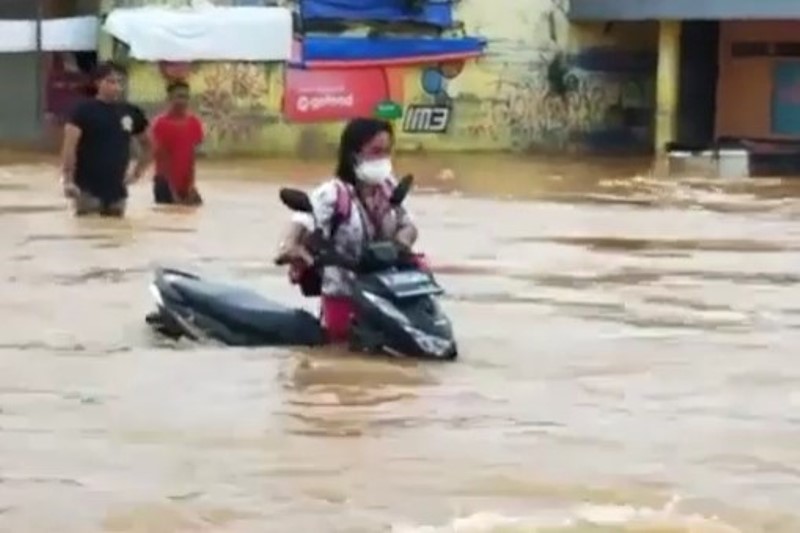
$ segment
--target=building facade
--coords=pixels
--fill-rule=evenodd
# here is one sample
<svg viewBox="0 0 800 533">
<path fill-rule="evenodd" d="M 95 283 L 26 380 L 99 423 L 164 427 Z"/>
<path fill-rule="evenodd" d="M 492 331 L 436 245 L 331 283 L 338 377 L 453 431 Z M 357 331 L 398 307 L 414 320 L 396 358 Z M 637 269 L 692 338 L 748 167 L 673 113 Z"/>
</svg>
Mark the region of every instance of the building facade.
<svg viewBox="0 0 800 533">
<path fill-rule="evenodd" d="M 429 41 L 452 45 L 451 39 L 484 43 L 466 53 L 373 58 L 367 65 L 333 55 L 316 65 L 285 62 L 197 61 L 185 66 L 132 60 L 120 45 L 101 31 L 98 50 L 50 52 L 44 55 L 4 53 L 0 46 L 0 73 L 24 82 L 16 85 L 20 92 L 0 112 L 0 140 L 22 135 L 20 124 L 31 124 L 30 135 L 43 123 L 57 126 L 80 95 L 96 57 L 124 60 L 130 69 L 129 98 L 153 113 L 163 104 L 165 80 L 179 70 L 193 86 L 197 108 L 208 126 L 207 152 L 215 154 L 306 155 L 327 152 L 334 146 L 343 122 L 356 115 L 385 114 L 387 106 L 396 124 L 400 150 L 640 153 L 652 151 L 657 122 L 656 90 L 659 37 L 658 21 L 643 20 L 615 22 L 603 20 L 571 24 L 569 0 L 423 0 L 420 21 L 401 21 L 387 17 L 377 26 L 365 19 L 373 9 L 404 3 L 399 0 L 293 0 L 282 3 L 296 12 L 297 40 L 307 44 L 317 40 L 316 54 L 326 55 L 325 38 L 381 32 Z M 103 17 L 116 9 L 150 5 L 186 6 L 197 0 L 43 0 L 47 17 L 77 16 L 91 11 Z M 265 0 L 209 0 L 220 6 L 249 6 L 278 3 Z M 20 2 L 14 19 L 35 17 L 34 2 Z M 334 12 L 333 6 L 351 3 L 355 6 L 351 13 Z"/>
<path fill-rule="evenodd" d="M 571 0 L 569 17 L 577 24 L 616 21 L 659 21 L 655 148 L 662 151 L 672 143 L 701 147 L 720 144 L 735 143 L 757 154 L 791 150 L 796 160 L 797 148 L 786 148 L 800 144 L 800 15 L 800 2 L 788 0 L 643 0 L 636 2 L 623 2 L 619 0 Z"/>
<path fill-rule="evenodd" d="M 3 82 L 3 97 L 0 101 L 0 143 L 38 143 L 58 129 L 59 120 L 82 95 L 95 61 L 97 35 L 95 19 L 99 6 L 99 0 L 3 0 L 0 4 L 0 78 Z M 70 30 L 59 26 L 59 21 L 68 20 L 78 21 L 78 32 L 84 35 L 72 35 Z"/>
<path fill-rule="evenodd" d="M 197 62 L 186 73 L 196 95 L 196 105 L 209 127 L 207 151 L 220 154 L 311 154 L 331 150 L 344 119 L 372 112 L 352 102 L 389 102 L 403 109 L 404 117 L 396 120 L 399 148 L 406 150 L 454 151 L 488 151 L 497 150 L 552 151 L 648 152 L 652 147 L 657 39 L 657 23 L 588 24 L 572 29 L 567 18 L 567 3 L 563 0 L 463 0 L 452 4 L 452 25 L 458 30 L 441 29 L 448 34 L 460 33 L 487 40 L 479 56 L 462 60 L 426 62 L 424 58 L 402 64 L 373 62 L 369 68 L 336 67 L 299 71 L 285 63 Z M 162 104 L 164 81 L 164 65 L 135 62 L 130 63 L 130 98 L 152 112 Z M 297 93 L 327 95 L 331 84 L 338 86 L 342 94 L 321 103 L 315 112 L 298 117 L 303 101 Z M 303 3 L 321 9 L 334 2 L 301 0 L 295 5 L 303 25 Z M 137 2 L 120 0 L 106 2 L 105 10 L 126 6 Z M 349 28 L 368 25 L 350 15 Z M 147 0 L 139 3 L 177 3 L 169 0 Z M 401 31 L 414 34 L 415 27 L 404 24 Z M 421 25 L 419 31 L 429 37 L 429 29 Z M 370 0 L 375 5 L 398 2 Z M 219 5 L 231 5 L 229 0 L 216 0 Z"/>
<path fill-rule="evenodd" d="M 800 138 L 800 21 L 725 21 L 720 23 L 719 34 L 719 67 L 716 130 L 717 136 L 759 140 L 787 140 Z"/>
</svg>

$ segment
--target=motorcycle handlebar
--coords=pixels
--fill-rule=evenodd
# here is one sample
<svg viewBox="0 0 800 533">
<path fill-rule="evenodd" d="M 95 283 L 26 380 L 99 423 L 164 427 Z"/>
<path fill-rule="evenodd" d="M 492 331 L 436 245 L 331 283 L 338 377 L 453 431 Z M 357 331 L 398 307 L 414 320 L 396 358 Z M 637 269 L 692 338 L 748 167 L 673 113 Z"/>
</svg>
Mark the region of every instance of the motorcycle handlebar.
<svg viewBox="0 0 800 533">
<path fill-rule="evenodd" d="M 387 241 L 375 243 L 367 248 L 358 259 L 354 260 L 339 253 L 329 241 L 320 239 L 311 251 L 315 261 L 322 266 L 334 266 L 358 273 L 370 272 L 394 266 L 401 266 L 407 263 L 411 263 L 412 252 L 398 243 Z"/>
</svg>

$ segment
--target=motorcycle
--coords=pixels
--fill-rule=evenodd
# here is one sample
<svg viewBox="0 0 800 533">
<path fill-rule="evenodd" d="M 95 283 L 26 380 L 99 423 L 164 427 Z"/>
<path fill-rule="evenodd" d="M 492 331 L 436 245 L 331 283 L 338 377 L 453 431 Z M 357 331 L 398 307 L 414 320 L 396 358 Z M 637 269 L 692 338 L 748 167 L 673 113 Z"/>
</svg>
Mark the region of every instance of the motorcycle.
<svg viewBox="0 0 800 533">
<path fill-rule="evenodd" d="M 443 312 L 437 298 L 444 292 L 431 272 L 419 266 L 411 252 L 390 241 L 372 242 L 357 261 L 341 256 L 319 228 L 310 234 L 308 246 L 316 265 L 345 268 L 354 274 L 352 293 L 355 311 L 348 341 L 349 348 L 356 352 L 446 360 L 456 359 L 458 351 L 450 320 Z M 173 339 L 185 337 L 195 341 L 213 340 L 231 346 L 317 346 L 325 344 L 326 336 L 319 319 L 304 309 L 287 307 L 267 299 L 255 292 L 225 283 L 208 281 L 195 274 L 171 268 L 157 268 L 150 289 L 157 308 L 145 320 L 157 333 Z M 304 192 L 284 187 L 280 192 L 280 200 L 291 210 L 314 215 L 310 199 Z M 390 203 L 400 205 L 411 188 L 413 177 L 405 176 L 392 193 Z"/>
</svg>

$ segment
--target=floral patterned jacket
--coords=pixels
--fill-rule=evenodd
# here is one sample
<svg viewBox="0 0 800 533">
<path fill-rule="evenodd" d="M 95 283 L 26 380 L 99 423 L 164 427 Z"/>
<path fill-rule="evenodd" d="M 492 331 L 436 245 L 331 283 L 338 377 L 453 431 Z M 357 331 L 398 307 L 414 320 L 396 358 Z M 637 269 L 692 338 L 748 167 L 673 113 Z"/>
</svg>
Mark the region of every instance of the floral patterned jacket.
<svg viewBox="0 0 800 533">
<path fill-rule="evenodd" d="M 353 259 L 357 259 L 368 242 L 375 240 L 393 238 L 399 230 L 411 224 L 413 219 L 404 207 L 392 207 L 389 203 L 389 197 L 397 182 L 393 179 L 387 180 L 384 184 L 363 190 L 360 198 L 353 186 L 334 178 L 321 184 L 309 195 L 314 214 L 298 213 L 293 214 L 293 221 L 301 224 L 311 232 L 317 227 L 321 227 L 326 237 L 330 238 L 331 222 L 337 211 L 345 215 L 334 236 L 334 244 L 338 252 Z M 322 285 L 322 294 L 333 296 L 350 296 L 353 277 L 352 273 L 337 267 L 326 267 L 323 274 Z M 344 209 L 340 204 L 342 198 L 350 204 Z"/>
</svg>

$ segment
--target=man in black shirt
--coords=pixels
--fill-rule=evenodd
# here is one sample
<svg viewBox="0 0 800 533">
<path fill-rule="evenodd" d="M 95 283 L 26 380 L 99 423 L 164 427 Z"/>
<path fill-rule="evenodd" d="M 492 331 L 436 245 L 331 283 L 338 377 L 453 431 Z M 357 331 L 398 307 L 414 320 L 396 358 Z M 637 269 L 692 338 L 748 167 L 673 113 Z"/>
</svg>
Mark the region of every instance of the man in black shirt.
<svg viewBox="0 0 800 533">
<path fill-rule="evenodd" d="M 148 122 L 144 112 L 139 108 L 122 100 L 125 72 L 122 67 L 109 62 L 100 65 L 95 74 L 96 97 L 79 104 L 73 112 L 65 127 L 62 153 L 64 194 L 74 200 L 75 212 L 78 216 L 92 214 L 119 217 L 124 216 L 127 196 L 127 185 L 137 181 L 144 173 L 150 160 L 150 151 L 146 133 Z M 132 138 L 138 141 L 140 149 L 136 165 L 129 171 Z"/>
</svg>

